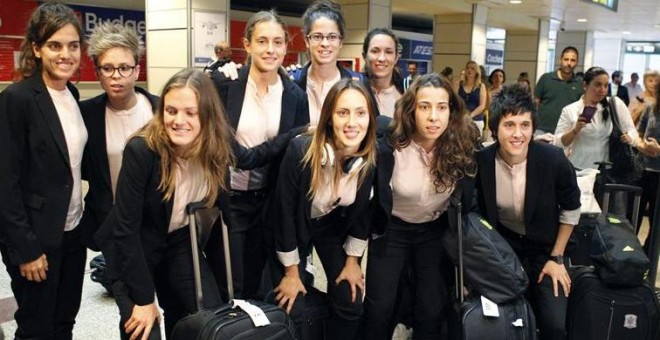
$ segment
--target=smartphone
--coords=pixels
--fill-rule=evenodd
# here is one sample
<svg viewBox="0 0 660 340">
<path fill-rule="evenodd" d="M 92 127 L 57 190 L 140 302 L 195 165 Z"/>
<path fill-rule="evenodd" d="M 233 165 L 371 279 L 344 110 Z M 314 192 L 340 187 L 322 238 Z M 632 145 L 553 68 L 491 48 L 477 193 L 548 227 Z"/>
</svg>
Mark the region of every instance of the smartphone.
<svg viewBox="0 0 660 340">
<path fill-rule="evenodd" d="M 583 120 L 587 123 L 591 122 L 592 119 L 596 111 L 596 107 L 590 106 L 585 106 L 583 111 L 580 115 L 579 118 Z"/>
</svg>

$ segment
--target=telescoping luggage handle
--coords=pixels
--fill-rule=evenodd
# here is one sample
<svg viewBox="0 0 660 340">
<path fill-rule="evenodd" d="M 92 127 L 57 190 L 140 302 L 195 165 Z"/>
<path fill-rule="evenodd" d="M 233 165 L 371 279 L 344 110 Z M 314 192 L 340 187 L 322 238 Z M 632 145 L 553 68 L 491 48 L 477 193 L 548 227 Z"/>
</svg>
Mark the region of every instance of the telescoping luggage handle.
<svg viewBox="0 0 660 340">
<path fill-rule="evenodd" d="M 457 274 L 456 291 L 458 297 L 461 304 L 464 302 L 464 265 L 463 252 L 462 213 L 462 203 L 459 194 L 458 197 L 451 197 L 450 201 L 452 205 L 452 208 L 456 217 L 457 230 L 458 248 L 458 265 L 456 269 Z"/>
<path fill-rule="evenodd" d="M 207 243 L 205 238 L 210 234 L 210 230 L 218 219 L 221 225 L 225 260 L 228 292 L 228 296 L 231 302 L 231 308 L 240 308 L 248 315 L 256 327 L 266 326 L 270 324 L 270 321 L 263 310 L 257 306 L 252 304 L 248 301 L 234 299 L 233 281 L 229 243 L 228 229 L 222 218 L 222 214 L 217 207 L 207 209 L 205 201 L 189 203 L 186 207 L 186 211 L 189 217 L 189 225 L 192 251 L 193 261 L 193 272 L 195 284 L 196 302 L 198 311 L 203 310 L 203 297 L 201 273 L 199 253 L 199 245 Z M 198 217 L 202 231 L 197 228 Z M 209 212 L 206 214 L 201 212 Z"/>
<path fill-rule="evenodd" d="M 189 203 L 186 207 L 186 211 L 189 217 L 189 224 L 193 261 L 193 271 L 195 283 L 196 301 L 198 310 L 203 309 L 203 299 L 201 274 L 199 252 L 199 242 L 196 212 L 203 209 L 207 209 L 205 201 Z M 218 212 L 217 219 L 220 220 L 222 228 L 222 235 L 226 268 L 227 283 L 229 299 L 233 300 L 234 296 L 232 272 L 228 236 L 228 229 L 222 218 L 222 214 Z M 202 225 L 202 228 L 211 228 L 215 221 L 209 221 L 208 225 Z"/>
<path fill-rule="evenodd" d="M 633 228 L 633 231 L 636 231 L 637 226 L 639 219 L 639 211 L 641 200 L 642 188 L 637 186 L 628 185 L 620 184 L 614 184 L 610 183 L 605 185 L 603 199 L 603 204 L 602 211 L 603 215 L 607 215 L 609 211 L 610 207 L 610 197 L 613 192 L 620 192 L 633 193 L 634 195 L 632 218 L 630 222 Z"/>
</svg>

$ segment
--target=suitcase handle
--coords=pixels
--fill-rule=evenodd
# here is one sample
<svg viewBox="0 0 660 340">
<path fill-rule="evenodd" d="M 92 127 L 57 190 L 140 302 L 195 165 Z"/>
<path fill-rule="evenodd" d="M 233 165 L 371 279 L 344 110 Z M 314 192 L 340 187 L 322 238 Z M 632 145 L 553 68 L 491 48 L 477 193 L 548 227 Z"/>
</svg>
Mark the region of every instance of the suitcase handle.
<svg viewBox="0 0 660 340">
<path fill-rule="evenodd" d="M 186 207 L 186 211 L 189 217 L 189 225 L 192 251 L 193 267 L 193 273 L 195 284 L 196 302 L 198 311 L 203 309 L 203 297 L 199 250 L 199 241 L 196 216 L 196 213 L 200 210 L 207 208 L 205 201 L 189 203 Z M 231 301 L 234 297 L 233 282 L 231 266 L 231 261 L 228 237 L 228 229 L 223 219 L 221 211 L 217 219 L 221 222 L 222 230 L 222 234 L 227 277 L 228 295 Z"/>
<path fill-rule="evenodd" d="M 610 195 L 615 192 L 621 192 L 630 193 L 634 194 L 632 217 L 630 222 L 633 228 L 633 232 L 636 232 L 638 222 L 639 218 L 639 210 L 641 203 L 642 188 L 641 187 L 629 185 L 608 183 L 604 187 L 603 202 L 602 213 L 604 216 L 608 214 L 610 207 Z"/>
</svg>

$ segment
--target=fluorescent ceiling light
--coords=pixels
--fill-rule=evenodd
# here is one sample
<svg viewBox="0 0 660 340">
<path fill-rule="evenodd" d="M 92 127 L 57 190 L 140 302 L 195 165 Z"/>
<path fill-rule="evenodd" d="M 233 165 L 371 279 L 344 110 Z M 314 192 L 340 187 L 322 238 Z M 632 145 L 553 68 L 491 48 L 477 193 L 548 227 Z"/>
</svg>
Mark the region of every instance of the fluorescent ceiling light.
<svg viewBox="0 0 660 340">
<path fill-rule="evenodd" d="M 586 22 L 589 21 L 585 18 L 579 18 L 578 17 L 577 22 Z"/>
</svg>

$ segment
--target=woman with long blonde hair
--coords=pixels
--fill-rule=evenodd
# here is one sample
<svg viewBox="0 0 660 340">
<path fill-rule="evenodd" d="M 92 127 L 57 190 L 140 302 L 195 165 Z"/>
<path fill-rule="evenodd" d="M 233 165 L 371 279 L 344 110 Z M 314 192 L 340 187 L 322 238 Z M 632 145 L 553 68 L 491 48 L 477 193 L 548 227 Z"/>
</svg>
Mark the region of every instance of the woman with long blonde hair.
<svg viewBox="0 0 660 340">
<path fill-rule="evenodd" d="M 455 89 L 456 92 L 459 96 L 465 102 L 465 106 L 470 116 L 475 122 L 481 134 L 484 128 L 484 112 L 486 109 L 488 94 L 485 83 L 484 85 L 481 80 L 482 76 L 479 65 L 474 61 L 470 61 L 466 63 L 464 71 L 464 77 Z"/>
<path fill-rule="evenodd" d="M 235 163 L 231 148 L 232 133 L 211 81 L 203 72 L 196 70 L 184 70 L 177 73 L 166 83 L 154 118 L 126 144 L 116 191 L 115 206 L 97 236 L 108 261 L 108 273 L 121 317 L 121 338 L 159 339 L 160 335 L 156 321 L 159 316 L 155 295 L 164 311 L 166 334 L 170 334 L 175 323 L 181 318 L 196 311 L 191 254 L 189 223 L 185 208 L 188 203 L 205 200 L 208 206 L 219 206 L 228 225 L 229 203 L 227 179 L 229 168 Z M 200 256 L 205 308 L 221 305 L 220 293 L 211 270 L 204 256 Z"/>
</svg>

